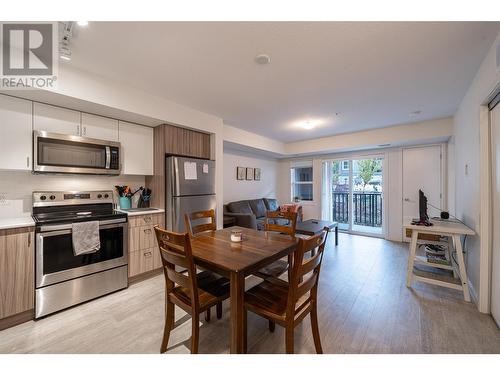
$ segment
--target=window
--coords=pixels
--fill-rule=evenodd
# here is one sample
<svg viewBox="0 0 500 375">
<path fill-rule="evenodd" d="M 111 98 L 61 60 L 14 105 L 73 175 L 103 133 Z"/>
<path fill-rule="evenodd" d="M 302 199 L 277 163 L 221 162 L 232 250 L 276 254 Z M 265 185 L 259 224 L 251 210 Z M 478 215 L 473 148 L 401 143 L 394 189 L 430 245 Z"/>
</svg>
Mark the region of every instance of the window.
<svg viewBox="0 0 500 375">
<path fill-rule="evenodd" d="M 313 169 L 311 165 L 306 167 L 295 167 L 291 168 L 291 188 L 292 200 L 297 201 L 313 201 Z"/>
<path fill-rule="evenodd" d="M 343 162 L 342 160 L 342 170 L 349 170 L 349 162 L 348 160 L 344 160 Z"/>
</svg>

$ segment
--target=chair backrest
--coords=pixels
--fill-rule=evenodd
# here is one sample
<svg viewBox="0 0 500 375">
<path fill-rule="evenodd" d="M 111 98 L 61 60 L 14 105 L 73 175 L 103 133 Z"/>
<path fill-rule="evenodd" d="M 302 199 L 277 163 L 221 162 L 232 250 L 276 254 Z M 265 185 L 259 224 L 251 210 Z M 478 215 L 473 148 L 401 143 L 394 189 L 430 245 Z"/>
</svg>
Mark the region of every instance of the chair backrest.
<svg viewBox="0 0 500 375">
<path fill-rule="evenodd" d="M 167 289 L 167 293 L 171 293 L 176 284 L 187 289 L 191 298 L 192 308 L 198 308 L 198 292 L 196 274 L 196 268 L 193 261 L 190 237 L 188 233 L 177 233 L 168 231 L 163 229 L 158 226 L 154 226 L 155 231 L 159 247 Z M 177 271 L 176 266 L 183 269 L 183 272 Z"/>
<path fill-rule="evenodd" d="M 212 231 L 216 230 L 215 210 L 210 208 L 210 210 L 194 212 L 189 214 L 185 213 L 185 223 L 186 229 L 191 236 L 195 236 L 202 232 L 208 231 Z M 202 220 L 203 222 L 196 225 L 192 222 Z M 209 220 L 207 223 L 207 218 Z"/>
<path fill-rule="evenodd" d="M 297 301 L 302 297 L 309 292 L 311 297 L 316 298 L 317 288 L 322 260 L 326 241 L 329 229 L 325 228 L 322 232 L 314 236 L 305 239 L 300 237 L 297 249 L 294 253 L 293 267 L 291 273 L 289 293 L 288 299 L 287 314 L 294 314 Z M 310 253 L 311 257 L 304 260 L 304 254 Z M 311 250 L 317 249 L 315 253 Z"/>
<path fill-rule="evenodd" d="M 297 212 L 285 211 L 287 212 L 275 211 L 266 211 L 264 226 L 264 230 L 266 231 L 284 233 L 290 235 L 291 237 L 295 237 L 295 233 L 297 221 Z M 288 220 L 288 225 L 277 224 L 277 219 L 283 219 Z"/>
</svg>

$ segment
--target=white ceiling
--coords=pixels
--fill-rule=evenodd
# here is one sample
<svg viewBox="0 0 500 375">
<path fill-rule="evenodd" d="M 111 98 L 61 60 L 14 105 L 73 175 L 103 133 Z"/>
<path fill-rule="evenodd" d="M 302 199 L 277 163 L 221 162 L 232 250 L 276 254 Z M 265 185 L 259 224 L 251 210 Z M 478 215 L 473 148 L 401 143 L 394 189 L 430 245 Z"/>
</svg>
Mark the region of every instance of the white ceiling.
<svg viewBox="0 0 500 375">
<path fill-rule="evenodd" d="M 91 22 L 88 27 L 77 29 L 71 42 L 73 57 L 71 64 L 79 68 L 121 82 L 184 105 L 221 117 L 227 124 L 286 142 L 357 131 L 453 115 L 486 53 L 500 30 L 500 23 L 474 22 L 410 23 L 352 22 L 278 22 L 190 23 L 160 22 L 154 23 L 132 22 Z M 308 119 L 319 120 L 323 123 L 314 130 L 298 129 L 295 122 Z M 261 66 L 254 63 L 254 57 L 263 52 L 272 59 L 269 65 Z M 410 117 L 409 112 L 421 110 L 417 117 Z"/>
</svg>

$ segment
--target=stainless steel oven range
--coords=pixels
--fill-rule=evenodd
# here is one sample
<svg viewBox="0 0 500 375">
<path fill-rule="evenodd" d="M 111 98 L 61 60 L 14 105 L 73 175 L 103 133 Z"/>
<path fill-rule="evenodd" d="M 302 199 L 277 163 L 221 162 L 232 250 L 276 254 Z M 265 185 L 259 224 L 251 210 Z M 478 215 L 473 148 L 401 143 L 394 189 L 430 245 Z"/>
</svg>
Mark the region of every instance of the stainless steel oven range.
<svg viewBox="0 0 500 375">
<path fill-rule="evenodd" d="M 67 192 L 33 192 L 33 217 L 36 223 L 35 262 L 35 317 L 37 318 L 124 288 L 128 287 L 128 244 L 127 215 L 113 209 L 113 193 L 109 191 L 90 191 L 80 192 L 71 191 Z M 84 221 L 99 221 L 99 230 L 100 248 L 97 252 L 75 256 L 73 251 L 72 232 L 73 223 Z"/>
</svg>

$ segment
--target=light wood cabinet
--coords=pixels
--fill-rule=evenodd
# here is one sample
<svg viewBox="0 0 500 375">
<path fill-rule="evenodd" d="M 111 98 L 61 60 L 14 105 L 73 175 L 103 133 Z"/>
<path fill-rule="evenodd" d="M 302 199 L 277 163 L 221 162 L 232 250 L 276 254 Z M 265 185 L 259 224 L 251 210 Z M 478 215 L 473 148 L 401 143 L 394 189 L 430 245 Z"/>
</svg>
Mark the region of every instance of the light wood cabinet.
<svg viewBox="0 0 500 375">
<path fill-rule="evenodd" d="M 129 279 L 157 269 L 161 267 L 161 259 L 154 230 L 154 225 L 164 226 L 164 213 L 148 214 L 130 217 L 129 220 Z"/>
<path fill-rule="evenodd" d="M 81 136 L 104 140 L 119 142 L 119 129 L 118 120 L 86 113 L 81 113 Z"/>
<path fill-rule="evenodd" d="M 27 100 L 20 99 L 4 95 L 0 95 L 0 169 L 11 170 L 32 170 L 32 102 Z"/>
<path fill-rule="evenodd" d="M 119 139 L 122 149 L 122 174 L 131 175 L 153 175 L 153 128 L 120 121 L 119 124 Z"/>
<path fill-rule="evenodd" d="M 150 187 L 155 193 L 153 194 L 151 204 L 156 207 L 165 208 L 165 155 L 172 155 L 211 159 L 211 138 L 210 134 L 203 133 L 170 125 L 162 125 L 154 128 L 154 174 L 151 176 L 146 176 L 146 185 Z"/>
<path fill-rule="evenodd" d="M 165 135 L 166 153 L 171 154 L 192 157 L 210 159 L 210 135 L 192 130 L 173 126 L 169 126 L 167 125 L 165 129 Z"/>
<path fill-rule="evenodd" d="M 0 319 L 24 312 L 34 308 L 34 228 L 19 228 L 15 229 L 0 230 Z"/>
<path fill-rule="evenodd" d="M 81 136 L 81 114 L 80 112 L 60 107 L 53 106 L 40 103 L 34 102 L 33 107 L 34 114 L 33 119 L 33 126 L 34 130 L 43 131 L 72 135 Z"/>
</svg>

